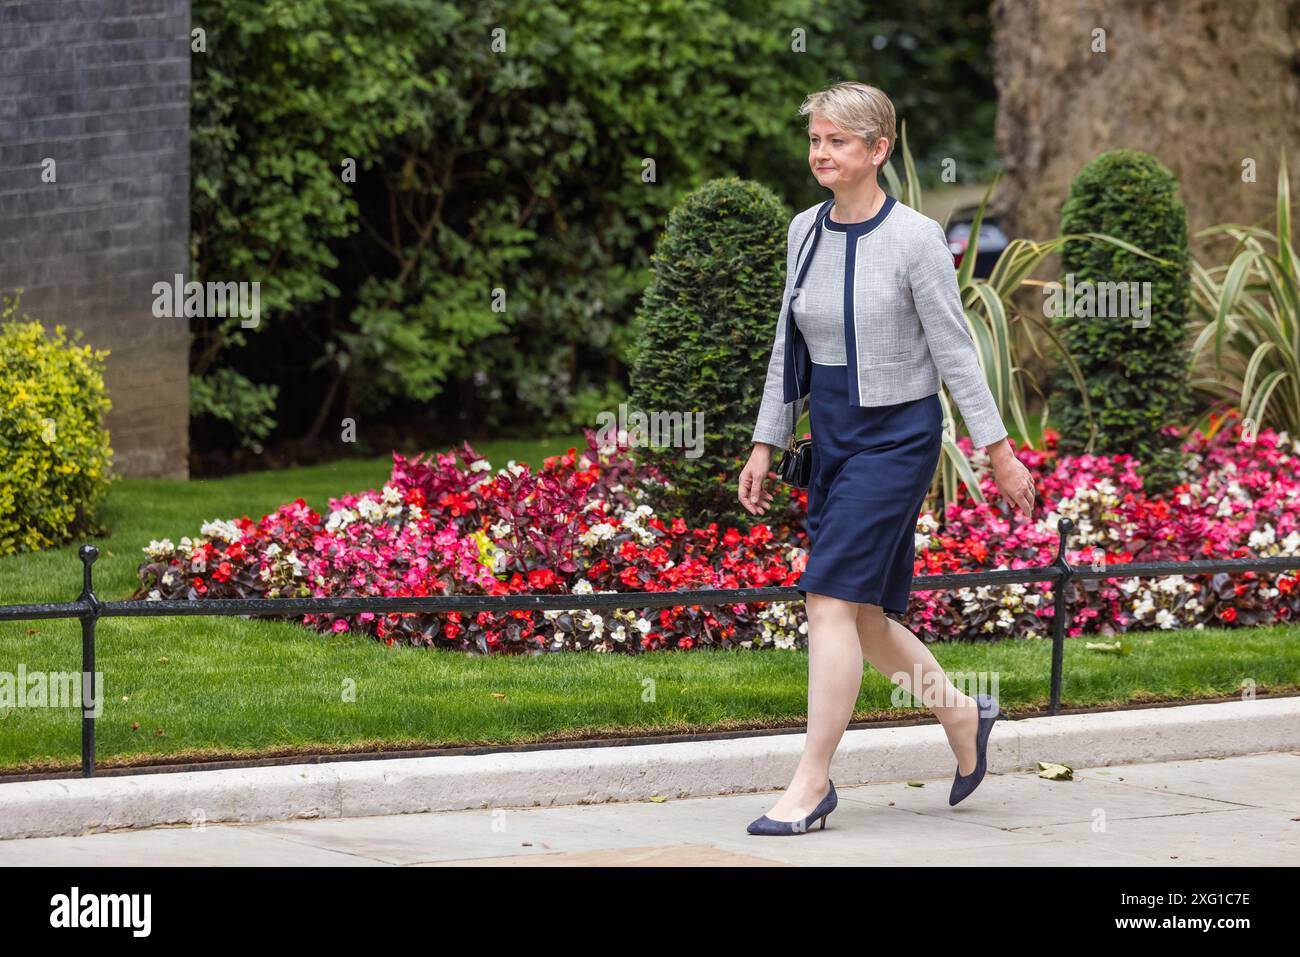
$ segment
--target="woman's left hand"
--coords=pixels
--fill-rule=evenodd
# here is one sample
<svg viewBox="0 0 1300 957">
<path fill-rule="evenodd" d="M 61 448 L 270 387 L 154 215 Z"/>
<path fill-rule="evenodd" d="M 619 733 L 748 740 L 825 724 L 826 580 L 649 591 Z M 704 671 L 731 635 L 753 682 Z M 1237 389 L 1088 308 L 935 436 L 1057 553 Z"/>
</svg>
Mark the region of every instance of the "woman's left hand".
<svg viewBox="0 0 1300 957">
<path fill-rule="evenodd" d="M 1031 515 L 1036 496 L 1036 492 L 1030 472 L 1016 457 L 1007 439 L 1005 438 L 988 450 L 992 461 L 995 481 L 1003 498 L 1019 507 L 1027 515 Z"/>
</svg>

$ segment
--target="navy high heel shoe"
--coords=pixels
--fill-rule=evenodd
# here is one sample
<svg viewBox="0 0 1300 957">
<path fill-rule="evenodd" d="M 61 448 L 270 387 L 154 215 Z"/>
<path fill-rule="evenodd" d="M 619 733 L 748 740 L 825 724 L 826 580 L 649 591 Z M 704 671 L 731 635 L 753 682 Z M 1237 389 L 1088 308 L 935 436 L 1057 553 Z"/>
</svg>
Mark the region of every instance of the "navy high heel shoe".
<svg viewBox="0 0 1300 957">
<path fill-rule="evenodd" d="M 837 806 L 838 798 L 832 780 L 828 779 L 830 785 L 828 793 L 808 816 L 799 821 L 778 821 L 770 818 L 765 814 L 751 823 L 746 830 L 749 834 L 772 835 L 786 835 L 805 832 L 811 829 L 811 825 L 821 818 L 821 829 L 825 829 L 826 819 Z"/>
<path fill-rule="evenodd" d="M 959 767 L 953 782 L 949 800 L 950 806 L 954 806 L 973 792 L 983 779 L 987 768 L 986 755 L 988 738 L 993 725 L 999 717 L 1006 720 L 1007 716 L 993 696 L 985 694 L 976 694 L 975 699 L 979 707 L 977 738 L 977 763 L 972 772 L 964 776 L 960 774 Z"/>
</svg>

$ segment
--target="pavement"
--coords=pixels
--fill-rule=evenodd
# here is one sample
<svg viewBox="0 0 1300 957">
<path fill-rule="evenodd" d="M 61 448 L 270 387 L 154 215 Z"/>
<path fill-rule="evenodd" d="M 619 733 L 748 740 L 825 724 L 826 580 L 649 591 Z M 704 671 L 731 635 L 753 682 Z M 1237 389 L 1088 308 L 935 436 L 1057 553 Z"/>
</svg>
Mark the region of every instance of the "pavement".
<svg viewBox="0 0 1300 957">
<path fill-rule="evenodd" d="M 0 866 L 226 866 L 573 866 L 1026 865 L 1194 865 L 1295 866 L 1300 860 L 1300 751 L 1076 770 L 1071 781 L 1049 781 L 1031 772 L 989 775 L 972 795 L 953 809 L 946 804 L 950 778 L 925 780 L 923 788 L 896 782 L 837 788 L 840 803 L 823 829 L 782 838 L 748 835 L 744 826 L 775 803 L 776 793 L 528 809 L 493 809 L 307 821 L 158 827 L 124 833 L 0 841 Z"/>
<path fill-rule="evenodd" d="M 0 841 L 0 865 L 584 866 L 799 865 L 1204 865 L 1295 866 L 1300 852 L 1300 698 L 1262 699 L 997 722 L 990 740 L 988 777 L 956 808 L 947 805 L 954 763 L 938 724 L 847 731 L 832 770 L 840 801 L 824 829 L 786 837 L 748 835 L 745 826 L 772 806 L 799 757 L 803 734 L 770 735 L 693 743 L 566 749 L 0 784 L 0 823 L 11 837 Z M 1038 776 L 1039 761 L 1070 765 L 1071 780 L 1051 780 Z"/>
</svg>

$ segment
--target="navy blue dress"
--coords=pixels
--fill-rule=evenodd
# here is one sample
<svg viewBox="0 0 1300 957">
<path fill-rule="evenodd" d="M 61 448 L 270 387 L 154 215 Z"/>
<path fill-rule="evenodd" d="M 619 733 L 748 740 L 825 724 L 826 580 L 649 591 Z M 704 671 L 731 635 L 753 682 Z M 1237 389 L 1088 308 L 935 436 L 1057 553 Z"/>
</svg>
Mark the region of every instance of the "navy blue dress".
<svg viewBox="0 0 1300 957">
<path fill-rule="evenodd" d="M 813 360 L 809 402 L 812 442 L 812 473 L 808 490 L 807 530 L 810 550 L 808 562 L 796 586 L 805 598 L 809 592 L 879 606 L 900 616 L 906 612 L 914 570 L 916 522 L 939 461 L 942 447 L 942 405 L 937 394 L 886 406 L 862 407 L 850 404 L 847 366 Z M 845 233 L 844 308 L 852 308 L 855 236 L 874 225 L 881 215 L 865 222 L 842 224 L 827 220 L 827 229 Z M 818 297 L 815 293 L 809 296 L 811 307 L 797 322 L 836 322 L 838 295 Z M 832 271 L 823 263 L 821 285 L 839 282 L 837 261 Z"/>
<path fill-rule="evenodd" d="M 845 366 L 813 363 L 809 404 L 812 440 L 812 474 L 808 490 L 807 530 L 811 554 L 796 587 L 802 595 L 812 592 L 855 602 L 875 604 L 900 615 L 906 612 L 914 570 L 916 522 L 937 466 L 942 446 L 942 408 L 937 393 L 899 404 L 863 408 L 848 405 Z"/>
</svg>

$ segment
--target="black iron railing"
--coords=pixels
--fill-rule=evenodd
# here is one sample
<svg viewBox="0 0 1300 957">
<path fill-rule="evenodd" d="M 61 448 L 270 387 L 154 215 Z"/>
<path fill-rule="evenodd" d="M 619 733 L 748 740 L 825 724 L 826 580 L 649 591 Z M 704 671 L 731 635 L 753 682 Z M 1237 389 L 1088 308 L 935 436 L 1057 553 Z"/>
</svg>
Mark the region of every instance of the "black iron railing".
<svg viewBox="0 0 1300 957">
<path fill-rule="evenodd" d="M 276 599 L 222 599 L 101 602 L 94 593 L 91 570 L 99 550 L 85 544 L 78 550 L 83 566 L 83 590 L 73 603 L 0 605 L 0 621 L 80 618 L 82 626 L 82 776 L 94 775 L 94 709 L 100 691 L 95 682 L 95 636 L 98 619 L 108 617 L 205 616 L 254 615 L 273 618 L 281 615 L 419 612 L 495 612 L 735 604 L 803 600 L 796 587 L 778 587 L 568 595 L 546 594 L 533 595 Z M 1115 565 L 1071 565 L 1065 558 L 1068 536 L 1074 525 L 1068 518 L 1058 520 L 1058 548 L 1055 560 L 1047 565 L 995 571 L 914 576 L 911 591 L 951 590 L 964 587 L 1053 581 L 1054 597 L 1049 715 L 1059 712 L 1067 609 L 1065 587 L 1069 581 L 1255 571 L 1281 572 L 1300 568 L 1300 556 L 1214 560 L 1164 561 Z"/>
</svg>

